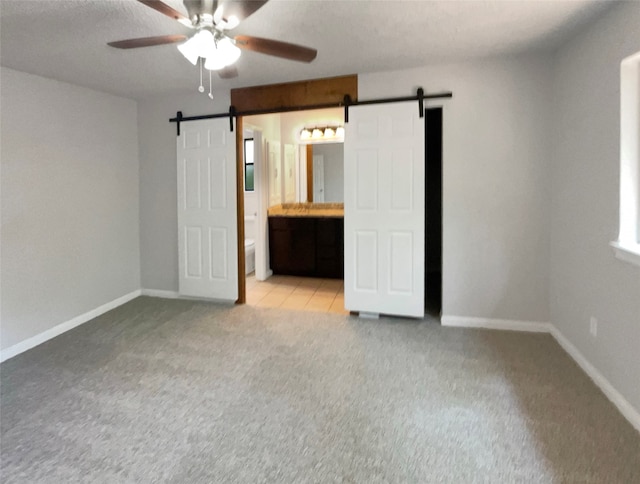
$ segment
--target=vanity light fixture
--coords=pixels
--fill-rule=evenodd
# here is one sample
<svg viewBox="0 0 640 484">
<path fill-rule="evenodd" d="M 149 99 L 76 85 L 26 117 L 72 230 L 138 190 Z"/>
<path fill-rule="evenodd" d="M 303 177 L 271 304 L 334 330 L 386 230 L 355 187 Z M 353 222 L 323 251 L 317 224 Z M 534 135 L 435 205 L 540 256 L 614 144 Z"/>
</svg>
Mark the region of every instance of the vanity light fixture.
<svg viewBox="0 0 640 484">
<path fill-rule="evenodd" d="M 306 142 L 339 141 L 344 141 L 344 126 L 317 126 L 313 128 L 308 128 L 306 127 L 301 130 L 299 136 L 300 141 Z"/>
</svg>

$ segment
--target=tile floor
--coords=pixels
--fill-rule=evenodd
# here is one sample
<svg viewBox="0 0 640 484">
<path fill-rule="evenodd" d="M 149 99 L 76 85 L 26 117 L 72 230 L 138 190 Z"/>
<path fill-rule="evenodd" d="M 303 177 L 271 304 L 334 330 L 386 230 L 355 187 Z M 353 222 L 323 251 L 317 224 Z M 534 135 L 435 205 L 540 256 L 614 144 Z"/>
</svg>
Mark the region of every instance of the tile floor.
<svg viewBox="0 0 640 484">
<path fill-rule="evenodd" d="M 257 281 L 253 273 L 246 278 L 246 301 L 248 305 L 259 307 L 278 307 L 286 309 L 349 314 L 344 308 L 344 293 L 343 280 L 299 277 L 275 275 L 264 281 Z"/>
</svg>

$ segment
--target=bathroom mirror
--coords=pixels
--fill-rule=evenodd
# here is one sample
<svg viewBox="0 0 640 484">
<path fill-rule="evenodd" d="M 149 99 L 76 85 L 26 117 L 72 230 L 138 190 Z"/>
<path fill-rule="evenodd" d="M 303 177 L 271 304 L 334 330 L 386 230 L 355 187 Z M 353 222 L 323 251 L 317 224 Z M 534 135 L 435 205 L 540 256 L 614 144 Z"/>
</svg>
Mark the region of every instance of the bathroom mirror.
<svg viewBox="0 0 640 484">
<path fill-rule="evenodd" d="M 307 195 L 306 202 L 322 203 L 339 202 L 344 202 L 344 147 L 343 143 L 319 143 L 307 145 Z"/>
<path fill-rule="evenodd" d="M 260 196 L 260 190 L 267 190 L 267 206 L 273 206 L 284 203 L 340 203 L 344 201 L 343 186 L 343 145 L 341 136 L 329 140 L 301 139 L 302 131 L 306 129 L 314 130 L 318 127 L 340 127 L 344 125 L 344 110 L 339 107 L 314 110 L 266 114 L 244 117 L 244 139 L 249 140 L 257 130 L 262 134 L 262 152 L 263 160 L 257 163 L 264 163 L 262 174 L 264 181 L 255 185 L 255 192 L 250 191 L 255 160 L 245 159 L 245 206 L 251 205 L 251 197 Z M 248 145 L 245 151 L 251 152 Z"/>
</svg>

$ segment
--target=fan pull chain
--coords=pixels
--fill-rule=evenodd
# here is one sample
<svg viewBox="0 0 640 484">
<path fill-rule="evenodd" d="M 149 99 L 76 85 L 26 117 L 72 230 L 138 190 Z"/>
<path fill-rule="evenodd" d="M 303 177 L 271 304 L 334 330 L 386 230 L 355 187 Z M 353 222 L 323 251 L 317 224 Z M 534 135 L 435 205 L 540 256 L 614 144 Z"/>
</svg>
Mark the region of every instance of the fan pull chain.
<svg viewBox="0 0 640 484">
<path fill-rule="evenodd" d="M 213 71 L 209 70 L 209 80 L 210 88 L 208 96 L 211 100 L 213 100 L 212 87 L 212 72 Z"/>
<path fill-rule="evenodd" d="M 200 69 L 200 84 L 198 88 L 198 92 L 203 93 L 205 89 L 204 90 L 203 81 L 203 75 L 202 71 L 203 67 L 203 60 L 204 59 L 200 58 L 200 65 L 199 63 Z"/>
</svg>

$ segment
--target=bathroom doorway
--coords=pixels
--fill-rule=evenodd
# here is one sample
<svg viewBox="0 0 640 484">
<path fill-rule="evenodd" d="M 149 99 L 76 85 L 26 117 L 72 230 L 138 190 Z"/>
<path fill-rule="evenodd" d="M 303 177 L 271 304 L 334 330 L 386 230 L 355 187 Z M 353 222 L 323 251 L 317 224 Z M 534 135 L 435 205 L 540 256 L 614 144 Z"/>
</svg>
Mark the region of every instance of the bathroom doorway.
<svg viewBox="0 0 640 484">
<path fill-rule="evenodd" d="M 243 117 L 243 133 L 244 243 L 246 303 L 255 306 L 344 313 L 342 224 L 344 192 L 342 146 L 335 134 L 343 125 L 344 110 L 337 108 L 267 114 Z M 323 207 L 331 207 L 331 214 L 324 211 L 320 219 L 312 220 L 317 212 L 305 214 L 306 209 L 316 209 L 324 198 Z M 304 231 L 286 224 L 294 219 L 305 225 Z M 298 210 L 294 218 L 288 210 Z M 310 139 L 305 139 L 305 129 Z M 262 138 L 257 142 L 257 132 Z M 296 266 L 303 262 L 305 267 Z"/>
</svg>

